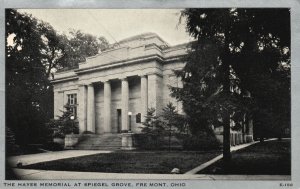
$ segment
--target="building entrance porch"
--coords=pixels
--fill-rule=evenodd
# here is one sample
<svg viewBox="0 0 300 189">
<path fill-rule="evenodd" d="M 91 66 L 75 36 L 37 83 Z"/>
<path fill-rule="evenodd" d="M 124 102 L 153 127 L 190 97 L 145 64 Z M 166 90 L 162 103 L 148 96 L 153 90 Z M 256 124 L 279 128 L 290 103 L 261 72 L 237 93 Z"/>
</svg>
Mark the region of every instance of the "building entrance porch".
<svg viewBox="0 0 300 189">
<path fill-rule="evenodd" d="M 97 134 L 114 133 L 126 133 L 129 129 L 133 132 L 139 132 L 141 128 L 140 127 L 144 117 L 147 113 L 148 105 L 151 101 L 151 107 L 155 107 L 158 102 L 157 97 L 157 93 L 148 90 L 148 83 L 154 84 L 158 83 L 161 77 L 155 74 L 150 76 L 146 75 L 138 76 L 137 75 L 94 82 L 87 85 L 79 85 L 79 114 L 78 116 L 80 129 L 80 133 L 87 131 Z M 129 113 L 133 115 L 130 118 L 129 120 Z"/>
</svg>

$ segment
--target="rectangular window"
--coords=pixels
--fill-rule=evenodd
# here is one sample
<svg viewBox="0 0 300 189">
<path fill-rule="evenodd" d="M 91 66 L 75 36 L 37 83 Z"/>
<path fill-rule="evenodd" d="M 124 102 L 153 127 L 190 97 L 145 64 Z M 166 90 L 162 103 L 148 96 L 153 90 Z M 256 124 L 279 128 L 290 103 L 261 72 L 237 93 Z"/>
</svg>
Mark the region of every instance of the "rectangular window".
<svg viewBox="0 0 300 189">
<path fill-rule="evenodd" d="M 68 104 L 70 105 L 71 111 L 76 119 L 77 117 L 77 94 L 68 94 Z"/>
</svg>

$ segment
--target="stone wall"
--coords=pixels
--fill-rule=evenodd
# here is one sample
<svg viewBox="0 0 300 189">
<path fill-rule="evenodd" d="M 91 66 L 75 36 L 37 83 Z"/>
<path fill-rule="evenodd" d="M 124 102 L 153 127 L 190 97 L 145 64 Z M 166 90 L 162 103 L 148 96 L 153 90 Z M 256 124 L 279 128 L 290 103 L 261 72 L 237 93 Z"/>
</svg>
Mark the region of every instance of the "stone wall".
<svg viewBox="0 0 300 189">
<path fill-rule="evenodd" d="M 54 89 L 54 118 L 57 119 L 59 115 L 60 116 L 62 115 L 62 111 L 65 111 L 64 106 L 65 105 L 67 104 L 68 100 L 67 94 L 77 94 L 78 97 L 78 91 L 77 80 L 73 80 L 75 81 L 68 81 L 61 83 L 55 84 Z"/>
<path fill-rule="evenodd" d="M 121 78 L 128 78 L 129 90 L 128 112 L 132 112 L 131 121 L 131 128 L 133 132 L 139 132 L 141 124 L 136 122 L 136 115 L 139 113 L 144 113 L 146 105 L 142 109 L 141 88 L 141 75 L 146 80 L 148 88 L 147 93 L 147 98 L 148 108 L 155 107 L 157 115 L 161 113 L 163 107 L 170 101 L 181 110 L 180 105 L 175 99 L 170 98 L 170 91 L 167 85 L 171 85 L 180 86 L 180 80 L 173 75 L 172 70 L 182 68 L 183 64 L 178 61 L 178 57 L 186 53 L 186 45 L 178 45 L 174 47 L 169 47 L 167 43 L 154 33 L 146 33 L 120 41 L 120 45 L 114 47 L 95 56 L 87 58 L 86 62 L 80 63 L 78 69 L 55 73 L 54 88 L 54 111 L 55 115 L 60 115 L 64 105 L 67 103 L 67 94 L 76 93 L 78 102 L 78 116 L 81 132 L 90 127 L 94 128 L 96 133 L 102 133 L 107 130 L 104 124 L 104 118 L 105 114 L 104 109 L 104 90 L 103 83 L 109 81 L 111 88 L 111 114 L 111 119 L 109 120 L 111 125 L 111 131 L 114 133 L 118 131 L 118 115 L 117 110 L 122 109 L 121 94 Z M 94 106 L 91 106 L 89 98 L 94 99 Z M 95 97 L 87 91 L 94 90 Z M 95 107 L 95 113 L 93 109 L 87 107 Z M 95 127 L 93 125 L 95 117 Z M 83 101 L 87 101 L 84 105 Z"/>
</svg>

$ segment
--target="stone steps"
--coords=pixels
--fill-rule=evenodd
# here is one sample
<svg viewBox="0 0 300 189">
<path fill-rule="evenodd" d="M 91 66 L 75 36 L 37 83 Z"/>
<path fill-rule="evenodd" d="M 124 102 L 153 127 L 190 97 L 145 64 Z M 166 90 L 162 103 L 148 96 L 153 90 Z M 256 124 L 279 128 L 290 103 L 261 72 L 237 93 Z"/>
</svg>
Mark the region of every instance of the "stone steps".
<svg viewBox="0 0 300 189">
<path fill-rule="evenodd" d="M 120 134 L 104 134 L 100 135 L 94 134 L 95 135 L 88 134 L 90 135 L 84 135 L 81 140 L 74 148 L 75 149 L 98 150 L 112 150 L 121 149 L 121 142 L 122 138 Z"/>
</svg>

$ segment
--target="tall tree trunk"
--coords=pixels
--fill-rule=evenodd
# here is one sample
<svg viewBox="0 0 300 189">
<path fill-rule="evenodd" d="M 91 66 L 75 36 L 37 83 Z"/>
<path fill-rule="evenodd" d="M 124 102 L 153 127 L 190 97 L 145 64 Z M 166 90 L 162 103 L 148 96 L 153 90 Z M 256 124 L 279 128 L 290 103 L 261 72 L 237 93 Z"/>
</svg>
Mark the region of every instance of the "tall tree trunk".
<svg viewBox="0 0 300 189">
<path fill-rule="evenodd" d="M 246 120 L 245 122 L 246 117 L 246 113 L 243 114 L 242 127 L 242 142 L 245 143 L 246 142 L 245 139 L 245 128 Z"/>
<path fill-rule="evenodd" d="M 223 152 L 223 156 L 224 166 L 225 170 L 227 170 L 230 162 L 231 160 L 230 143 L 230 119 L 229 115 L 226 115 L 224 120 L 223 121 Z"/>
<path fill-rule="evenodd" d="M 228 170 L 229 164 L 231 160 L 230 143 L 230 112 L 227 110 L 224 117 L 223 118 L 223 155 L 224 167 L 225 171 Z M 230 94 L 230 89 L 229 70 L 229 65 L 225 65 L 227 64 L 225 62 L 224 76 L 223 91 L 227 98 Z"/>
<path fill-rule="evenodd" d="M 225 114 L 223 118 L 223 157 L 224 167 L 225 171 L 229 169 L 229 165 L 231 160 L 230 141 L 230 112 L 231 114 L 230 110 L 228 110 L 228 107 L 225 107 L 227 110 L 225 110 Z M 226 38 L 225 39 L 225 48 L 223 56 L 223 65 L 224 69 L 223 82 L 223 96 L 224 94 L 226 101 L 230 96 L 230 69 L 229 64 L 230 66 L 229 54 L 230 56 L 229 48 L 229 44 Z M 228 33 L 228 28 L 226 32 L 225 30 L 225 33 Z"/>
<path fill-rule="evenodd" d="M 170 126 L 169 135 L 169 151 L 171 151 L 171 127 L 173 126 Z"/>
</svg>

